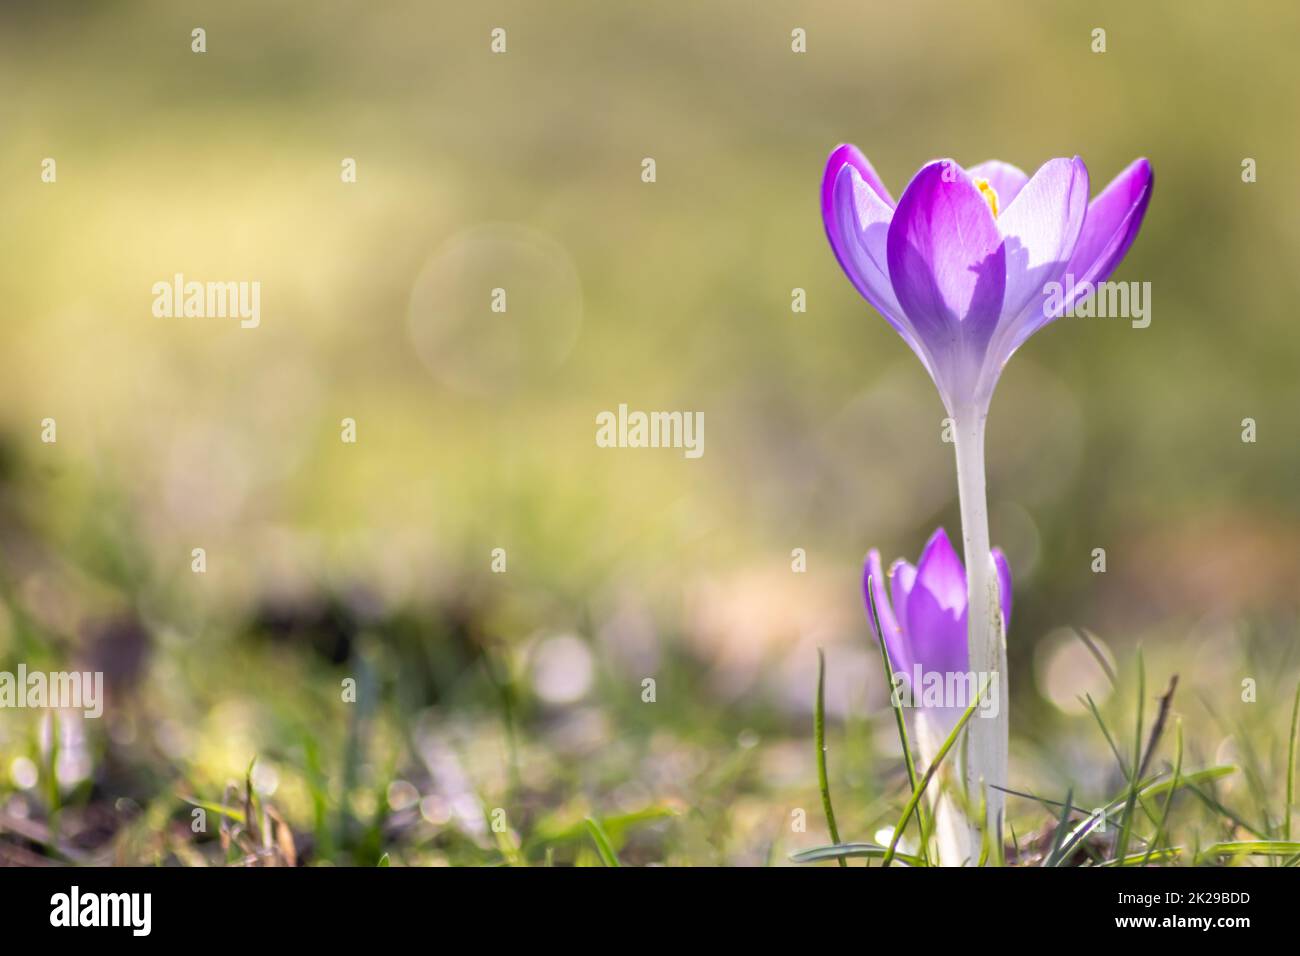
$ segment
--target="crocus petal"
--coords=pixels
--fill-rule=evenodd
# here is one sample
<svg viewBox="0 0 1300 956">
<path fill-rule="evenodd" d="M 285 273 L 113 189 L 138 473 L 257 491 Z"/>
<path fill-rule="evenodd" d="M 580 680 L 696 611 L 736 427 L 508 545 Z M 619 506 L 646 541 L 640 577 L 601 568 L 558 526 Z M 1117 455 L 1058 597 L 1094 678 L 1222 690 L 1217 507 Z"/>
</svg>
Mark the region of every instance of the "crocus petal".
<svg viewBox="0 0 1300 956">
<path fill-rule="evenodd" d="M 1012 605 L 1012 580 L 1009 565 L 1005 556 L 1001 549 L 994 547 L 992 552 L 998 579 L 1000 602 L 1004 629 L 1009 629 Z"/>
<path fill-rule="evenodd" d="M 842 268 L 862 296 L 886 318 L 907 339 L 914 337 L 910 326 L 903 326 L 899 321 L 903 314 L 899 306 L 887 273 L 886 244 L 889 224 L 895 211 L 865 182 L 857 168 L 851 165 L 842 165 L 832 186 L 830 204 L 823 214 L 828 239 Z"/>
<path fill-rule="evenodd" d="M 961 562 L 943 529 L 939 529 L 930 539 L 917 565 L 916 579 L 908 600 L 908 608 L 905 626 L 913 663 L 919 663 L 924 671 L 945 674 L 966 671 L 969 658 L 967 641 L 966 608 L 966 575 Z"/>
<path fill-rule="evenodd" d="M 885 204 L 892 208 L 896 203 L 869 161 L 856 147 L 850 144 L 842 144 L 832 151 L 828 159 L 822 183 L 822 206 L 824 219 L 828 222 L 834 187 L 840 172 L 846 165 L 856 169 L 862 178 Z"/>
<path fill-rule="evenodd" d="M 862 296 L 878 311 L 913 350 L 927 370 L 934 377 L 932 357 L 897 302 L 887 270 L 886 244 L 889 224 L 895 211 L 863 177 L 858 166 L 846 162 L 840 164 L 831 187 L 829 206 L 824 206 L 824 221 L 828 239 L 842 268 Z M 835 159 L 834 153 L 823 186 L 823 201 L 826 202 L 826 189 Z"/>
<path fill-rule="evenodd" d="M 1063 295 L 1057 305 L 1046 294 L 1044 303 L 1019 324 L 1009 345 L 1012 352 L 1036 331 L 1074 306 L 1094 284 L 1107 280 L 1131 246 L 1142 224 L 1154 185 L 1153 172 L 1147 159 L 1139 159 L 1124 170 L 1090 203 L 1078 241 L 1064 271 Z"/>
<path fill-rule="evenodd" d="M 1127 252 L 1140 228 L 1153 190 L 1154 178 L 1149 162 L 1144 158 L 1135 161 L 1114 179 L 1089 205 L 1083 229 L 1066 271 L 1075 277 L 1076 283 L 1106 281 Z"/>
<path fill-rule="evenodd" d="M 908 641 L 912 666 L 919 664 L 924 672 L 941 674 L 962 673 L 968 670 L 967 617 L 964 605 L 959 611 L 941 606 L 930 591 L 918 587 L 911 596 L 907 621 Z"/>
<path fill-rule="evenodd" d="M 1006 274 L 1003 241 L 989 206 L 964 170 L 951 161 L 936 161 L 922 168 L 907 187 L 895 211 L 887 236 L 888 271 L 898 302 L 933 359 L 932 374 L 947 404 L 974 384 L 964 380 L 979 371 L 986 345 L 1000 318 Z"/>
<path fill-rule="evenodd" d="M 973 180 L 985 179 L 996 192 L 1002 209 L 1007 209 L 1030 178 L 1016 166 L 996 160 L 990 160 L 970 168 L 968 172 Z"/>
<path fill-rule="evenodd" d="M 917 563 L 916 585 L 932 594 L 942 607 L 956 611 L 964 610 L 967 600 L 966 572 L 961 559 L 957 554 L 942 526 L 931 535 Z"/>
<path fill-rule="evenodd" d="M 1044 164 L 999 216 L 997 224 L 1006 242 L 1006 289 L 1003 308 L 1005 316 L 1013 322 L 1032 304 L 1041 305 L 1045 283 L 1057 281 L 1064 272 L 1078 241 L 1088 210 L 1088 171 L 1080 158 L 1054 159 Z M 1008 356 L 996 357 L 999 363 Z"/>
<path fill-rule="evenodd" d="M 863 580 L 864 599 L 866 603 L 868 620 L 878 640 L 882 636 L 876 632 L 871 613 L 871 605 L 873 600 L 891 662 L 896 671 L 911 669 L 911 658 L 907 644 L 886 594 L 884 574 L 878 549 L 871 549 L 864 565 Z"/>
<path fill-rule="evenodd" d="M 916 567 L 899 558 L 890 568 L 890 591 L 896 620 L 905 621 L 907 616 L 906 606 L 916 578 Z"/>
</svg>

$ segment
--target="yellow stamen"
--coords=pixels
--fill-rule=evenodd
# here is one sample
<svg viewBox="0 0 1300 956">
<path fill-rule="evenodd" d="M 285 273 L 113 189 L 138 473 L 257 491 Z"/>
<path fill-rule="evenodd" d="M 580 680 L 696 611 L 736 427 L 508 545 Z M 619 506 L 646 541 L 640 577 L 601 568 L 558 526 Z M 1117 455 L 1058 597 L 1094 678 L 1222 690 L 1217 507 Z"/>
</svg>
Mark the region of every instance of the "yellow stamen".
<svg viewBox="0 0 1300 956">
<path fill-rule="evenodd" d="M 975 184 L 990 207 L 993 215 L 996 219 L 999 213 L 999 198 L 996 190 L 992 187 L 987 179 L 980 178 L 975 180 Z"/>
</svg>

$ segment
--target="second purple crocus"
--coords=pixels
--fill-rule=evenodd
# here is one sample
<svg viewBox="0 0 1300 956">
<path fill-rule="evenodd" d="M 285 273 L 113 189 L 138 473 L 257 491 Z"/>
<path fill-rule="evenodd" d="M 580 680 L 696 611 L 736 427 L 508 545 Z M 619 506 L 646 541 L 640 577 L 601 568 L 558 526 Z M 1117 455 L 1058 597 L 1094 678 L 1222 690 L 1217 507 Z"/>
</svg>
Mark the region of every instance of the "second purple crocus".
<svg viewBox="0 0 1300 956">
<path fill-rule="evenodd" d="M 932 534 L 915 565 L 898 558 L 885 575 L 878 549 L 871 549 L 864 566 L 863 587 L 870 589 L 883 634 L 876 633 L 868 602 L 867 617 L 877 638 L 884 640 L 894 671 L 912 680 L 914 673 L 945 675 L 971 672 L 967 638 L 968 595 L 966 571 L 945 530 L 941 527 Z M 992 553 L 999 582 L 1000 606 L 1004 628 L 1011 617 L 1012 583 L 1009 565 L 1001 549 L 993 548 Z M 958 712 L 950 716 L 949 728 L 964 705 L 948 704 Z"/>
<path fill-rule="evenodd" d="M 893 563 L 886 578 L 878 550 L 872 548 L 864 565 L 863 584 L 868 620 L 877 639 L 883 641 L 892 665 L 891 685 L 896 693 L 906 685 L 911 706 L 914 739 L 925 767 L 931 765 L 965 708 L 974 703 L 982 686 L 987 695 L 979 701 L 981 717 L 991 704 L 995 718 L 1005 701 L 1001 686 L 985 685 L 988 674 L 972 667 L 968 644 L 968 587 L 966 570 L 942 527 L 932 534 L 915 566 L 901 559 Z M 972 831 L 961 805 L 972 801 L 970 784 L 965 785 L 965 799 L 959 802 L 947 788 L 954 777 L 972 778 L 968 771 L 944 774 L 942 781 L 929 791 L 929 801 L 934 812 L 938 859 L 948 865 L 969 864 L 978 845 L 978 834 Z M 1001 550 L 994 548 L 992 557 L 998 584 L 1001 631 L 1005 629 L 1011 615 L 1012 583 L 1009 565 Z M 938 703 L 930 704 L 930 693 L 935 681 L 941 689 Z M 873 601 L 879 621 L 879 632 L 870 612 Z M 982 797 L 987 800 L 990 792 L 985 787 Z"/>
</svg>

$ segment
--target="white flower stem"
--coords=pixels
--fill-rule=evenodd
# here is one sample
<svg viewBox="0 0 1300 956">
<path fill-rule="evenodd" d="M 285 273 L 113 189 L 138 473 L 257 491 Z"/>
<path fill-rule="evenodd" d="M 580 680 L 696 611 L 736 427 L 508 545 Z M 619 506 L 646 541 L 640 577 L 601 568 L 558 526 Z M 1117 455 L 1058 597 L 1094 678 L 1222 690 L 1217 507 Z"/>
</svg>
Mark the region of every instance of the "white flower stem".
<svg viewBox="0 0 1300 956">
<path fill-rule="evenodd" d="M 980 846 L 980 829 L 988 829 L 990 841 L 1002 840 L 1004 793 L 993 786 L 1007 786 L 1009 733 L 1005 638 L 1001 618 L 997 576 L 991 553 L 986 496 L 984 454 L 985 410 L 977 407 L 954 413 L 954 431 L 959 497 L 967 577 L 969 666 L 980 684 L 991 678 L 987 694 L 995 695 L 993 701 L 983 703 L 968 725 L 969 742 L 964 770 L 967 803 L 976 812 L 983 800 L 987 815 L 985 821 L 972 822 L 971 834 L 974 846 Z"/>
<path fill-rule="evenodd" d="M 963 789 L 959 773 L 950 772 L 954 769 L 946 761 L 938 776 L 932 781 L 926 793 L 933 817 L 933 833 L 938 862 L 945 866 L 959 866 L 968 865 L 978 860 L 979 844 L 971 841 L 972 830 L 962 806 L 953 795 Z M 915 722 L 918 748 L 924 767 L 929 767 L 951 730 L 953 722 L 920 709 Z"/>
</svg>

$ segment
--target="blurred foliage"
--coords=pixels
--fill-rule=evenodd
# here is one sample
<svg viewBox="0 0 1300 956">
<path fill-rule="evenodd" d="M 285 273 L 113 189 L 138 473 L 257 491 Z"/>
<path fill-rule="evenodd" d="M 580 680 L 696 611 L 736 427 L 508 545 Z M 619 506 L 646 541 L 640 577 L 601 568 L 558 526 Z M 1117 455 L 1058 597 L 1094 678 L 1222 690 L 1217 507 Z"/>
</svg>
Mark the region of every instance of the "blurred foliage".
<svg viewBox="0 0 1300 956">
<path fill-rule="evenodd" d="M 844 839 L 868 841 L 896 820 L 905 780 L 858 593 L 864 551 L 914 556 L 936 524 L 958 527 L 951 449 L 940 441 L 941 406 L 919 363 L 841 276 L 823 237 L 815 195 L 825 154 L 841 140 L 859 144 L 897 195 L 924 160 L 1001 158 L 1030 170 L 1052 156 L 1082 154 L 1097 190 L 1138 154 L 1151 158 L 1158 183 L 1144 230 L 1115 278 L 1153 283 L 1153 324 L 1067 319 L 1034 338 L 1008 366 L 989 419 L 991 526 L 1017 577 L 1011 648 L 1015 785 L 1044 797 L 1098 807 L 1126 785 L 1079 693 L 1094 692 L 1111 726 L 1133 724 L 1133 647 L 1145 647 L 1150 705 L 1176 671 L 1187 767 L 1240 766 L 1202 799 L 1179 796 L 1171 840 L 1190 847 L 1280 833 L 1292 694 L 1300 527 L 1296 301 L 1300 198 L 1285 165 L 1297 152 L 1296 7 L 1268 2 L 905 4 L 616 4 L 228 3 L 200 10 L 159 2 L 0 6 L 0 175 L 8 185 L 0 243 L 7 335 L 0 368 L 0 669 L 97 667 L 111 693 L 104 719 L 0 711 L 0 862 L 471 864 L 602 862 L 602 838 L 623 863 L 767 864 L 824 841 L 810 729 L 817 646 L 826 646 L 831 788 Z M 595 414 L 618 407 L 703 410 L 706 454 L 598 449 Z M 151 316 L 153 282 L 186 278 L 261 282 L 262 325 Z M 1094 631 L 1121 676 L 1114 694 L 1067 629 Z M 1012 800 L 1019 835 L 1051 833 L 1055 809 Z M 506 317 L 487 310 L 494 286 L 511 290 Z M 494 26 L 508 28 L 508 53 L 488 51 Z M 807 30 L 808 54 L 790 53 L 792 28 Z M 790 574 L 791 549 L 806 548 L 808 572 Z M 357 444 L 338 441 L 343 418 L 357 420 Z M 40 182 L 42 158 L 57 160 L 57 184 Z M 358 182 L 339 182 L 344 157 L 357 159 Z M 1258 160 L 1259 182 L 1240 181 L 1244 157 Z M 1090 573 L 1095 547 L 1107 549 L 1108 573 Z M 1108 30 L 1107 53 L 1089 50 L 1095 26 Z M 190 52 L 194 27 L 206 28 L 208 53 Z M 1174 758 L 1166 735 L 1155 764 L 1166 774 Z M 790 312 L 794 287 L 807 290 L 808 312 Z M 640 181 L 642 158 L 656 158 L 657 182 Z M 40 441 L 44 418 L 57 420 L 57 444 Z M 1258 442 L 1240 441 L 1245 417 L 1258 421 Z M 492 573 L 492 548 L 505 548 L 508 571 Z"/>
</svg>

